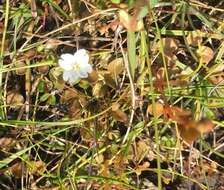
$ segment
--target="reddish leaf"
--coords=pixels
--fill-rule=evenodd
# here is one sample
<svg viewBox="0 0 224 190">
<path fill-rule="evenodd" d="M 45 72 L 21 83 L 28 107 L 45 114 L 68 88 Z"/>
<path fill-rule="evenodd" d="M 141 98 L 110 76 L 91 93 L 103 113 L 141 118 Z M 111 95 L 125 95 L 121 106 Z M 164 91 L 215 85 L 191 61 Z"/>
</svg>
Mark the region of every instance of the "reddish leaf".
<svg viewBox="0 0 224 190">
<path fill-rule="evenodd" d="M 155 111 L 154 109 L 155 113 L 153 113 L 153 105 L 152 104 L 148 105 L 147 112 L 151 115 L 152 115 L 157 118 L 164 114 L 164 111 L 163 104 L 156 102 L 154 106 L 155 106 Z"/>
<path fill-rule="evenodd" d="M 178 125 L 178 127 L 180 134 L 183 139 L 184 140 L 190 144 L 196 140 L 202 135 L 211 131 L 214 127 L 214 125 L 211 120 L 207 119 L 203 119 L 199 121 L 195 121 L 193 118 L 192 113 L 188 110 L 184 110 L 180 108 L 173 106 L 166 106 L 164 110 L 164 114 L 174 121 L 176 121 Z"/>
</svg>

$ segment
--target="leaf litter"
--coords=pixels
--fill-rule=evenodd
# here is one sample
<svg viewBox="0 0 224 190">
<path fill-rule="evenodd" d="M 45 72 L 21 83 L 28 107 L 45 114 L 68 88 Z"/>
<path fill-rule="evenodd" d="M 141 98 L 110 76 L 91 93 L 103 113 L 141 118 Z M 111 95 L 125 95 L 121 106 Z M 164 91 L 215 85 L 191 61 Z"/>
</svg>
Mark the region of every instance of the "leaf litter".
<svg viewBox="0 0 224 190">
<path fill-rule="evenodd" d="M 223 159 L 224 155 L 223 142 L 223 51 L 223 19 L 224 15 L 223 2 L 193 0 L 169 2 L 156 0 L 116 1 L 42 1 L 28 0 L 12 1 L 6 0 L 0 2 L 0 34 L 1 38 L 0 75 L 1 100 L 0 113 L 1 122 L 0 139 L 0 189 L 20 189 L 24 188 L 35 189 L 122 189 L 220 189 L 224 188 L 223 179 Z M 80 64 L 75 64 L 67 56 L 63 66 L 73 65 L 70 70 L 78 69 L 80 77 L 77 81 L 77 76 L 69 75 L 70 84 L 64 81 L 63 70 L 58 63 L 61 55 L 70 55 L 82 49 L 88 50 L 88 64 L 92 67 L 86 73 L 80 69 L 83 59 L 75 60 Z M 129 64 L 130 58 L 135 58 L 134 65 Z"/>
</svg>

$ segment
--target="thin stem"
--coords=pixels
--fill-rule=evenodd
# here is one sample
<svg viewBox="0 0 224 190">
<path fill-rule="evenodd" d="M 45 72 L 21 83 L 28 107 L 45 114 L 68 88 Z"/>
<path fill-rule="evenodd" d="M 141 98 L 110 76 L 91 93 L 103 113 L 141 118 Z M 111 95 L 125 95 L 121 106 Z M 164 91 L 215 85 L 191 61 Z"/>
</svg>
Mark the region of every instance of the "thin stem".
<svg viewBox="0 0 224 190">
<path fill-rule="evenodd" d="M 123 57 L 124 57 L 124 61 L 127 72 L 129 78 L 131 90 L 132 103 L 131 114 L 129 121 L 128 128 L 125 135 L 123 140 L 122 143 L 123 144 L 125 143 L 128 137 L 132 124 L 134 116 L 135 111 L 136 101 L 135 90 L 133 80 L 131 73 L 131 72 L 127 58 L 125 55 L 121 44 L 119 43 Z"/>
<path fill-rule="evenodd" d="M 159 133 L 159 130 L 156 121 L 155 121 L 153 122 L 155 133 L 156 148 L 157 162 L 157 172 L 158 178 L 157 176 L 158 184 L 158 189 L 161 190 L 162 188 L 162 173 L 161 168 L 160 151 Z M 151 66 L 152 66 L 152 62 L 150 58 L 148 52 L 146 55 L 146 60 L 148 68 L 149 74 L 150 87 L 152 94 L 152 107 L 153 115 L 157 115 L 154 113 L 156 112 L 155 101 L 154 91 L 152 71 Z M 151 44 L 146 42 L 146 37 L 144 41 L 145 42 L 145 46 L 147 49 L 147 53 L 149 49 L 151 48 L 147 46 L 147 44 Z M 156 116 L 154 119 L 156 120 L 156 119 Z"/>
<path fill-rule="evenodd" d="M 2 74 L 1 70 L 3 67 L 4 50 L 5 45 L 6 35 L 8 25 L 9 15 L 9 0 L 6 0 L 6 7 L 5 14 L 4 27 L 2 39 L 2 43 L 0 55 L 0 102 L 3 103 L 4 101 L 3 95 L 2 80 Z M 5 119 L 5 115 L 6 115 L 3 108 L 2 110 L 1 108 L 0 113 L 1 111 L 0 117 L 3 119 Z"/>
</svg>

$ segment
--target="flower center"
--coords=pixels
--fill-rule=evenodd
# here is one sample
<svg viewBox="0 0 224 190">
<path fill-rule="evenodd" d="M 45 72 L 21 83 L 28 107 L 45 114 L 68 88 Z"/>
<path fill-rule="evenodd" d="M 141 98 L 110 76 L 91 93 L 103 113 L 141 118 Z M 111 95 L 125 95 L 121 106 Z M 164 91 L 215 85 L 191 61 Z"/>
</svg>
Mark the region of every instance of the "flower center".
<svg viewBox="0 0 224 190">
<path fill-rule="evenodd" d="M 80 65 L 78 63 L 74 63 L 72 67 L 72 70 L 76 71 L 80 71 Z"/>
</svg>

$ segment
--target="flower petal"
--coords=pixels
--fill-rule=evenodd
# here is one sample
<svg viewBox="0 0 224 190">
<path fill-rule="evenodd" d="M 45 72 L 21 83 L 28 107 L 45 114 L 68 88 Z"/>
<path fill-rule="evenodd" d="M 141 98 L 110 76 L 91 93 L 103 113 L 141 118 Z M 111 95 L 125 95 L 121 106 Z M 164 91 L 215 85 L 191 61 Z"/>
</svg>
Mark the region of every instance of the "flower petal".
<svg viewBox="0 0 224 190">
<path fill-rule="evenodd" d="M 93 66 L 87 63 L 83 63 L 81 64 L 80 65 L 80 70 L 83 71 L 88 72 L 86 73 L 91 73 L 93 69 L 92 67 Z"/>
<path fill-rule="evenodd" d="M 59 66 L 63 69 L 69 71 L 70 69 L 71 71 L 75 62 L 75 60 L 74 55 L 66 53 L 67 54 L 62 54 L 58 62 L 59 62 Z"/>
<path fill-rule="evenodd" d="M 69 60 L 74 58 L 74 55 L 73 55 L 69 53 L 65 53 L 60 56 L 60 58 L 64 60 Z"/>
<path fill-rule="evenodd" d="M 81 69 L 79 72 L 79 77 L 82 78 L 87 78 L 88 77 L 88 73 L 84 70 L 82 71 Z"/>
<path fill-rule="evenodd" d="M 63 75 L 63 79 L 71 84 L 75 83 L 79 78 L 79 74 L 77 72 L 73 71 L 64 71 Z"/>
<path fill-rule="evenodd" d="M 77 50 L 74 55 L 74 59 L 77 60 L 75 61 L 81 64 L 82 63 L 88 63 L 89 61 L 89 56 L 86 50 L 84 49 L 79 49 L 81 50 Z"/>
</svg>

